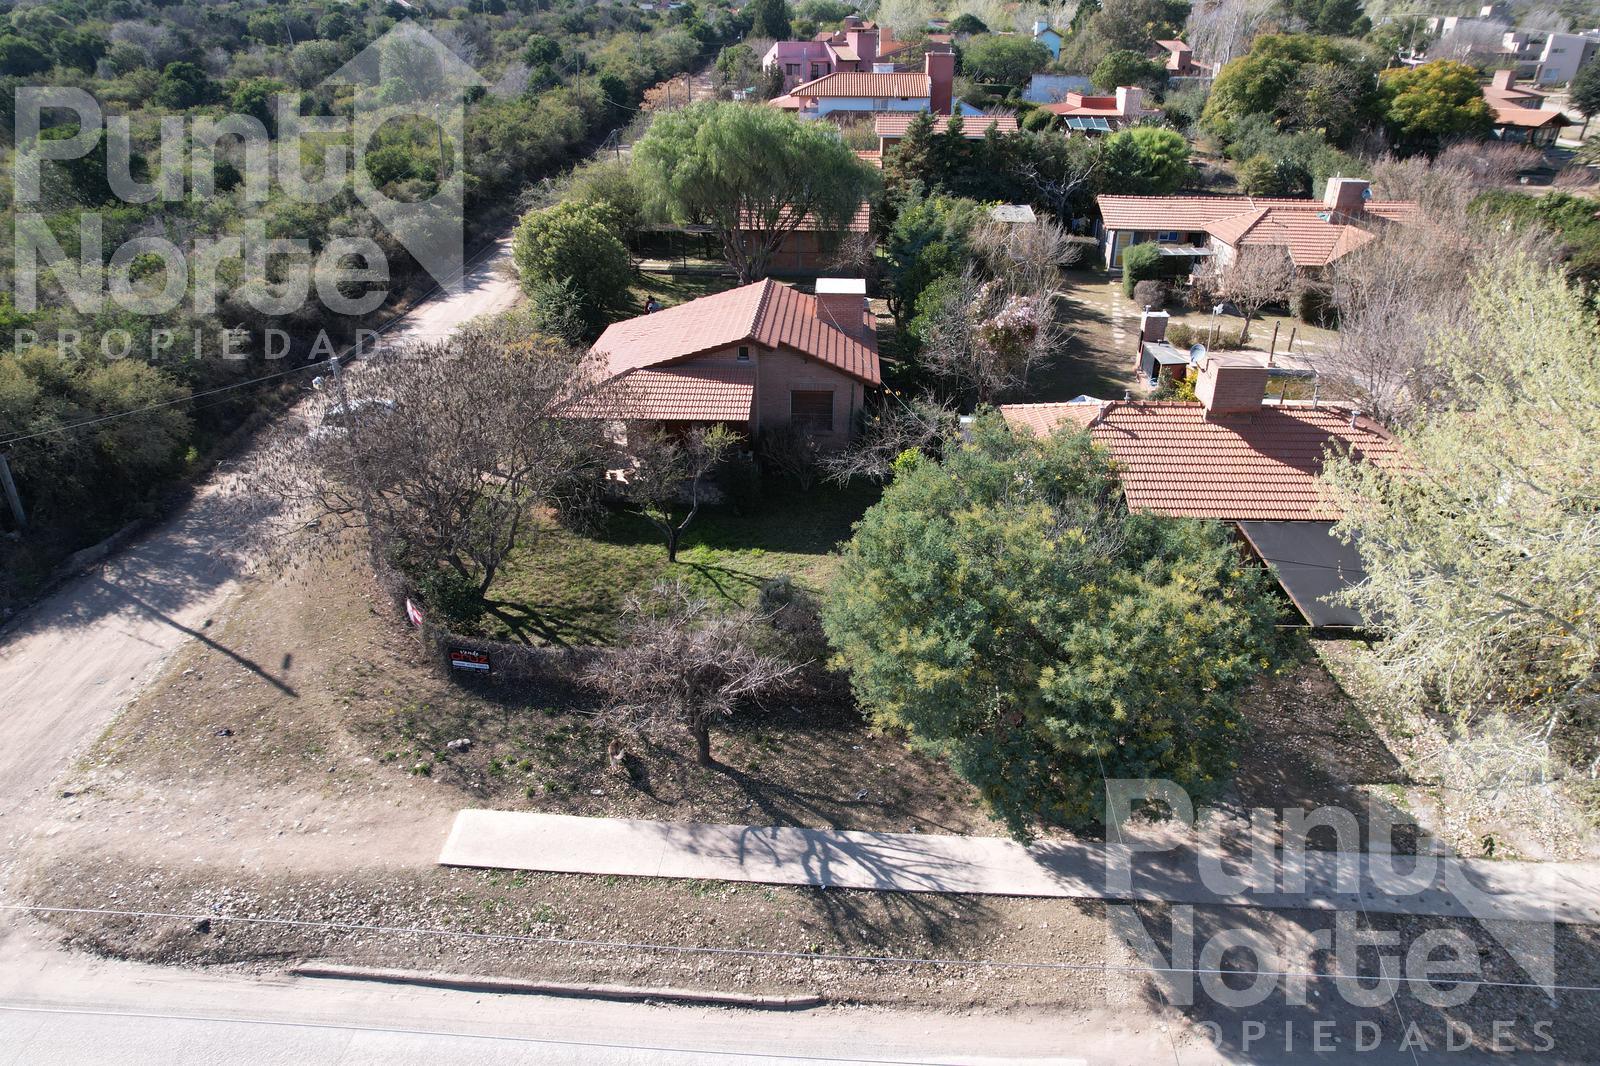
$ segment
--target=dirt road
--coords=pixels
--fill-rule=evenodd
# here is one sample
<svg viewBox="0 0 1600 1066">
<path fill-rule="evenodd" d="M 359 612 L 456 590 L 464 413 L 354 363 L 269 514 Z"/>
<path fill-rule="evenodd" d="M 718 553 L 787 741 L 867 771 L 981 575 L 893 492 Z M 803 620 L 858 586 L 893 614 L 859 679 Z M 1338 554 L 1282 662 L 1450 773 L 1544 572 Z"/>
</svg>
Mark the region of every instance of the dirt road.
<svg viewBox="0 0 1600 1066">
<path fill-rule="evenodd" d="M 244 507 L 225 491 L 227 475 L 221 472 L 205 485 L 181 512 L 111 559 L 70 582 L 27 611 L 0 634 L 0 720 L 7 742 L 0 746 L 0 893 L 21 840 L 36 824 L 36 802 L 75 755 L 100 735 L 119 709 L 149 680 L 173 651 L 190 640 L 207 643 L 263 678 L 272 678 L 276 663 L 252 663 L 207 636 L 247 566 L 239 541 L 247 518 Z M 511 307 L 518 294 L 507 237 L 474 258 L 457 292 L 442 293 L 418 306 L 384 334 L 389 342 L 440 340 L 464 322 Z"/>
</svg>

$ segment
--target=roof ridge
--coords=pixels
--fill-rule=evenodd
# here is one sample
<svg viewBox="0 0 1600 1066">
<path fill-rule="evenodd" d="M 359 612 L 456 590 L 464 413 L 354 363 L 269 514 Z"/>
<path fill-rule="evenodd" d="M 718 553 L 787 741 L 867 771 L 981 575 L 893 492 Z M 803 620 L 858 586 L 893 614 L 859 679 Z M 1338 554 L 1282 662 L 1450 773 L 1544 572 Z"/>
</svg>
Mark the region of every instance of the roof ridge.
<svg viewBox="0 0 1600 1066">
<path fill-rule="evenodd" d="M 761 287 L 752 316 L 750 324 L 745 335 L 746 339 L 754 340 L 759 337 L 772 290 L 777 283 L 769 277 L 762 280 Z"/>
</svg>

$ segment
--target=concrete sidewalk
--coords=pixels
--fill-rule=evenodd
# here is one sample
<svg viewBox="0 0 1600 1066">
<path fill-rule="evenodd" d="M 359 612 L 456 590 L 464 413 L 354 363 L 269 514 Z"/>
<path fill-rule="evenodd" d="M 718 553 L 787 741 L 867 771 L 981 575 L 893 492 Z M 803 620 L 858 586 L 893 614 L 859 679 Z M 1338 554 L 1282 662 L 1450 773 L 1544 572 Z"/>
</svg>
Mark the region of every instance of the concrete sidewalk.
<svg viewBox="0 0 1600 1066">
<path fill-rule="evenodd" d="M 1323 909 L 1600 925 L 1600 867 L 1594 864 L 1497 862 L 1440 858 L 1415 875 L 1413 859 L 1344 852 L 1306 852 L 1302 885 L 1289 878 L 1278 855 L 1267 890 L 1230 885 L 1222 874 L 1244 878 L 1245 864 L 1180 847 L 1132 854 L 1111 844 L 1053 841 L 1026 847 L 1002 838 L 862 832 L 596 818 L 482 810 L 460 811 L 438 861 L 441 865 L 559 872 L 704 879 L 871 890 L 1151 901 L 1280 909 Z"/>
</svg>

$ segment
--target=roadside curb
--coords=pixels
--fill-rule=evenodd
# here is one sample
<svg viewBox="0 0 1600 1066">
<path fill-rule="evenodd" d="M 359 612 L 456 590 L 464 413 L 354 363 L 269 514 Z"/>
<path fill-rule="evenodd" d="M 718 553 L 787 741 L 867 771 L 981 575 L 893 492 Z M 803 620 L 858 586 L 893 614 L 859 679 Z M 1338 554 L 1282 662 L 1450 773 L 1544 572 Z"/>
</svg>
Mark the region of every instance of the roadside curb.
<svg viewBox="0 0 1600 1066">
<path fill-rule="evenodd" d="M 407 985 L 465 991 L 505 994 L 524 994 L 634 1002 L 648 1001 L 767 1010 L 803 1010 L 822 1006 L 826 1003 L 821 995 L 770 995 L 674 988 L 558 983 L 507 978 L 469 976 L 420 971 L 372 968 L 331 964 L 300 964 L 288 969 L 291 976 Z"/>
</svg>

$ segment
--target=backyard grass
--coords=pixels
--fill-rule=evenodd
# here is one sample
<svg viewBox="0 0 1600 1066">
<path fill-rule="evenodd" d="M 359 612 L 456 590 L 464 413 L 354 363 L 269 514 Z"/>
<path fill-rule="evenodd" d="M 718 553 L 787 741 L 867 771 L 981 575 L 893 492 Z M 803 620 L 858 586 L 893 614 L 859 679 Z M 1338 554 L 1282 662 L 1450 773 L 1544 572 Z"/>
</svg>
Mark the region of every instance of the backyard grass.
<svg viewBox="0 0 1600 1066">
<path fill-rule="evenodd" d="M 715 273 L 682 273 L 676 274 L 640 273 L 630 288 L 627 304 L 627 317 L 644 314 L 646 301 L 652 294 L 665 308 L 737 287 L 736 277 Z"/>
<path fill-rule="evenodd" d="M 799 585 L 820 592 L 838 566 L 834 548 L 850 536 L 851 526 L 877 498 L 876 486 L 836 487 L 820 483 L 807 492 L 770 488 L 760 503 L 743 515 L 726 506 L 704 509 L 683 536 L 676 565 L 668 564 L 664 540 L 652 524 L 625 510 L 608 510 L 590 531 L 573 531 L 548 518 L 536 523 L 494 587 L 484 625 L 489 636 L 538 644 L 586 645 L 611 641 L 624 598 L 663 579 L 677 579 L 716 602 L 737 605 L 752 604 L 763 581 L 786 573 Z"/>
</svg>

